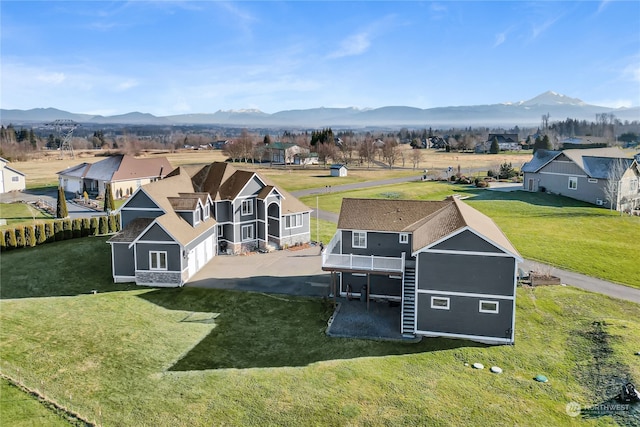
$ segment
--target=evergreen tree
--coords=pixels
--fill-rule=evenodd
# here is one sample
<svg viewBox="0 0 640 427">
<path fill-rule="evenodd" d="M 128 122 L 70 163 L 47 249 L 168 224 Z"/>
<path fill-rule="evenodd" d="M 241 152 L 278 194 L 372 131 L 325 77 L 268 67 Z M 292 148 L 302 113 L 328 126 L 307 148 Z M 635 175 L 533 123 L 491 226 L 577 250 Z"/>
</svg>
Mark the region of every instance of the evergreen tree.
<svg viewBox="0 0 640 427">
<path fill-rule="evenodd" d="M 269 135 L 265 135 L 263 140 L 263 144 L 265 145 L 269 145 L 271 143 L 271 139 Z"/>
<path fill-rule="evenodd" d="M 498 154 L 500 150 L 500 149 L 497 137 L 494 137 L 494 139 L 492 141 L 489 152 L 492 154 Z"/>
<path fill-rule="evenodd" d="M 64 191 L 62 187 L 58 187 L 58 196 L 56 212 L 56 217 L 59 218 L 64 218 L 68 217 L 68 212 L 65 195 Z"/>
<path fill-rule="evenodd" d="M 109 213 L 114 209 L 115 205 L 113 194 L 110 183 L 106 184 L 105 194 L 104 211 L 108 213 Z"/>
</svg>

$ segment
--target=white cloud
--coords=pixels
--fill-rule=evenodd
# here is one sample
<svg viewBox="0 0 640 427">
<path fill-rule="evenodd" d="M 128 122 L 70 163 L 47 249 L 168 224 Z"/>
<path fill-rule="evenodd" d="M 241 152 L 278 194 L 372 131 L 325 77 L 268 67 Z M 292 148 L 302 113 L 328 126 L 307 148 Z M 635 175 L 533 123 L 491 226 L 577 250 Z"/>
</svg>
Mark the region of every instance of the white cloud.
<svg viewBox="0 0 640 427">
<path fill-rule="evenodd" d="M 329 58 L 339 58 L 343 57 L 360 55 L 367 51 L 371 44 L 371 35 L 367 32 L 363 32 L 355 34 L 348 37 L 341 42 L 340 47 L 329 55 Z"/>
<path fill-rule="evenodd" d="M 534 39 L 541 35 L 543 33 L 547 31 L 558 19 L 559 18 L 555 17 L 547 20 L 541 24 L 536 25 L 536 24 L 533 25 L 532 34 L 532 38 Z"/>
<path fill-rule="evenodd" d="M 632 81 L 636 82 L 640 82 L 640 64 L 635 63 L 637 64 L 631 64 L 624 68 L 622 72 L 623 77 Z"/>
<path fill-rule="evenodd" d="M 493 47 L 497 47 L 504 43 L 506 40 L 506 33 L 500 33 L 496 35 L 496 39 Z"/>
<path fill-rule="evenodd" d="M 47 84 L 53 84 L 58 85 L 64 82 L 66 78 L 65 74 L 61 72 L 53 72 L 49 73 L 36 75 L 37 80 Z"/>
<path fill-rule="evenodd" d="M 115 91 L 125 91 L 131 88 L 138 86 L 138 82 L 134 79 L 128 79 L 116 85 L 115 89 L 117 90 Z"/>
<path fill-rule="evenodd" d="M 633 101 L 629 99 L 606 99 L 602 100 L 598 100 L 589 102 L 589 104 L 595 105 L 612 108 L 623 108 L 621 107 L 629 108 L 633 107 Z"/>
</svg>

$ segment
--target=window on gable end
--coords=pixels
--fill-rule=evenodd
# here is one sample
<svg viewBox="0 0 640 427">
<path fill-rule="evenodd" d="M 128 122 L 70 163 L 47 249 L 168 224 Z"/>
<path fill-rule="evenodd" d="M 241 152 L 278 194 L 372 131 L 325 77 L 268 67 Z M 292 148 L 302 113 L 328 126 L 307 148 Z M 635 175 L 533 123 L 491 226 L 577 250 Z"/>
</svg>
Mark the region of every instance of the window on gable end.
<svg viewBox="0 0 640 427">
<path fill-rule="evenodd" d="M 253 213 L 253 200 L 251 199 L 246 199 L 248 200 L 243 200 L 241 203 L 241 215 L 252 215 Z"/>
<path fill-rule="evenodd" d="M 352 247 L 355 248 L 366 248 L 367 246 L 367 233 L 365 232 L 357 231 L 353 231 L 352 234 Z"/>
</svg>

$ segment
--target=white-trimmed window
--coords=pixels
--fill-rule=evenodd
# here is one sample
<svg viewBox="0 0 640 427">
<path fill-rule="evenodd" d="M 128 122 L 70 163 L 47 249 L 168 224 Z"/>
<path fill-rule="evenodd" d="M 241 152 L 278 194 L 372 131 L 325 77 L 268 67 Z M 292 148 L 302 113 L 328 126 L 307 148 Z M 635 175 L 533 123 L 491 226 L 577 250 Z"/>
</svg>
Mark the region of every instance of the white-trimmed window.
<svg viewBox="0 0 640 427">
<path fill-rule="evenodd" d="M 499 312 L 499 302 L 497 301 L 480 300 L 479 303 L 479 312 L 484 313 L 489 313 L 498 314 Z"/>
<path fill-rule="evenodd" d="M 285 227 L 286 229 L 295 228 L 301 227 L 303 224 L 302 214 L 295 214 L 291 215 L 285 216 Z"/>
<path fill-rule="evenodd" d="M 409 240 L 408 235 L 407 233 L 400 233 L 399 236 L 399 243 L 404 244 L 408 244 Z"/>
<path fill-rule="evenodd" d="M 205 220 L 209 218 L 210 214 L 210 206 L 208 202 L 204 204 L 204 218 Z"/>
<path fill-rule="evenodd" d="M 19 182 L 19 177 L 17 176 L 12 176 L 12 182 Z"/>
<path fill-rule="evenodd" d="M 224 229 L 223 225 L 218 224 L 217 227 L 217 233 L 219 237 L 223 236 Z"/>
<path fill-rule="evenodd" d="M 253 223 L 248 225 L 244 225 L 241 227 L 241 231 L 242 241 L 246 241 L 253 240 L 254 238 L 254 227 Z"/>
<path fill-rule="evenodd" d="M 197 206 L 194 213 L 195 214 L 194 218 L 195 218 L 194 224 L 196 224 L 200 223 L 201 219 L 201 211 L 199 206 Z"/>
<path fill-rule="evenodd" d="M 248 200 L 243 200 L 241 203 L 241 215 L 252 215 L 253 213 L 253 200 L 251 199 L 246 199 Z"/>
<path fill-rule="evenodd" d="M 167 251 L 150 251 L 149 254 L 150 259 L 149 266 L 150 270 L 167 270 Z"/>
<path fill-rule="evenodd" d="M 569 177 L 568 180 L 568 189 L 575 190 L 577 190 L 578 182 L 578 178 L 576 177 Z"/>
<path fill-rule="evenodd" d="M 434 309 L 449 310 L 450 308 L 450 298 L 448 297 L 442 297 L 432 296 L 431 299 L 431 308 Z"/>
<path fill-rule="evenodd" d="M 597 183 L 598 181 L 598 179 L 592 178 L 588 178 L 588 182 L 591 183 Z"/>
<path fill-rule="evenodd" d="M 352 234 L 352 247 L 355 248 L 366 248 L 367 246 L 367 234 L 366 232 L 358 231 L 353 231 Z"/>
</svg>

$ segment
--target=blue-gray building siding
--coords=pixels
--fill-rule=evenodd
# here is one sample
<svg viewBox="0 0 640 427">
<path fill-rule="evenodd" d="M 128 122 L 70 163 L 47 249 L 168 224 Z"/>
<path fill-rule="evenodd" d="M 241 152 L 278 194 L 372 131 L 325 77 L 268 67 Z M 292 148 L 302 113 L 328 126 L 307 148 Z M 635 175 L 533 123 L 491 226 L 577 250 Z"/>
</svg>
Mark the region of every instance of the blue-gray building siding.
<svg viewBox="0 0 640 427">
<path fill-rule="evenodd" d="M 159 208 L 143 191 L 138 191 L 135 195 L 130 198 L 126 203 L 126 207 L 137 208 Z"/>
<path fill-rule="evenodd" d="M 411 234 L 408 234 L 408 243 L 399 243 L 399 233 L 371 232 L 367 232 L 366 244 L 367 248 L 353 248 L 352 230 L 343 230 L 341 239 L 342 245 L 342 254 L 365 255 L 371 255 L 389 257 L 400 257 L 402 252 L 405 252 L 405 257 L 410 258 L 411 254 Z"/>
<path fill-rule="evenodd" d="M 417 289 L 467 293 L 476 293 L 513 296 L 516 266 L 516 261 L 513 257 L 472 255 L 422 252 L 418 254 L 417 266 L 418 270 Z"/>
<path fill-rule="evenodd" d="M 390 297 L 400 297 L 402 292 L 402 279 L 400 274 L 390 277 L 385 275 L 371 274 L 369 279 L 370 291 L 369 293 L 372 294 Z M 362 275 L 345 272 L 343 271 L 341 281 L 341 293 L 347 293 L 350 284 L 352 293 L 361 293 L 362 288 L 367 284 L 367 279 L 366 275 Z"/>
<path fill-rule="evenodd" d="M 453 236 L 442 242 L 432 247 L 432 249 L 443 250 L 470 251 L 479 252 L 503 253 L 503 251 L 493 245 L 469 230 L 466 230 L 454 236 Z"/>
<path fill-rule="evenodd" d="M 173 241 L 172 237 L 167 234 L 158 224 L 154 224 L 147 231 L 144 235 L 140 236 L 140 241 Z"/>
<path fill-rule="evenodd" d="M 180 246 L 176 243 L 169 243 L 165 244 L 161 243 L 145 243 L 139 241 L 136 245 L 136 258 L 137 270 L 149 270 L 149 253 L 152 251 L 162 251 L 167 252 L 167 271 L 181 271 L 182 267 L 181 265 L 182 253 Z"/>
<path fill-rule="evenodd" d="M 132 277 L 135 276 L 135 261 L 133 255 L 134 251 L 133 247 L 129 249 L 129 245 L 128 241 L 123 243 L 112 243 L 113 264 L 114 276 L 128 276 Z"/>
<path fill-rule="evenodd" d="M 417 301 L 417 330 L 427 332 L 511 339 L 512 335 L 514 304 L 514 300 L 466 296 L 458 296 L 421 293 L 419 291 Z M 498 313 L 480 313 L 480 300 L 498 301 Z M 440 297 L 449 298 L 449 310 L 431 308 L 431 297 Z"/>
<path fill-rule="evenodd" d="M 160 210 L 150 210 L 146 211 L 140 210 L 129 210 L 125 208 L 120 210 L 121 222 L 121 227 L 123 228 L 133 220 L 137 218 L 156 218 L 164 214 L 164 212 Z"/>
</svg>

